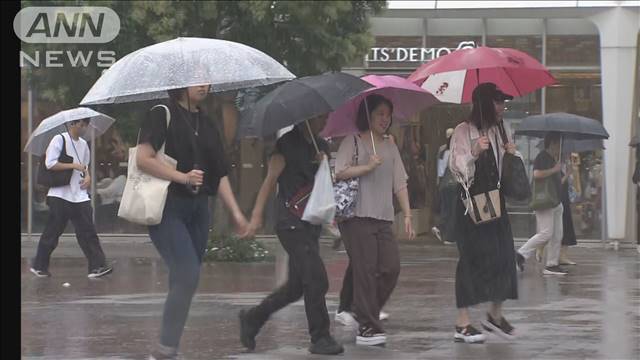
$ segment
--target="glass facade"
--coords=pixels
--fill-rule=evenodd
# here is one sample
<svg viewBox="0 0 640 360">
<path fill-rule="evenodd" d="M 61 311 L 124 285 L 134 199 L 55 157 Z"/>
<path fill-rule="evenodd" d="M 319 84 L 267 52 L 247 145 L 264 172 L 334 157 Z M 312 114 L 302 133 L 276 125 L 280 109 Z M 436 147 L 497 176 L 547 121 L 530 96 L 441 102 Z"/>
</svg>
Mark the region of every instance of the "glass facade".
<svg viewBox="0 0 640 360">
<path fill-rule="evenodd" d="M 599 35 L 547 35 L 546 40 L 546 59 L 542 59 L 545 40 L 542 34 L 516 35 L 487 35 L 485 37 L 486 45 L 494 47 L 511 47 L 525 52 L 550 66 L 559 83 L 506 103 L 505 119 L 515 128 L 526 115 L 561 111 L 578 114 L 602 121 L 600 78 Z M 411 207 L 417 212 L 418 232 L 424 232 L 432 226 L 437 203 L 436 184 L 437 153 L 439 148 L 446 143 L 445 133 L 447 128 L 452 128 L 469 115 L 469 105 L 447 104 L 443 103 L 432 107 L 415 116 L 407 127 L 394 127 L 391 132 L 397 144 L 409 176 Z M 131 114 L 127 108 L 109 131 L 90 145 L 95 153 L 93 192 L 96 225 L 100 234 L 146 234 L 146 228 L 118 219 L 117 212 L 127 172 L 128 149 L 134 144 L 143 109 L 137 108 Z M 250 213 L 260 185 L 266 174 L 267 159 L 273 148 L 275 138 L 265 139 L 249 138 L 237 139 L 238 113 L 233 105 L 224 105 L 213 95 L 206 109 L 222 131 L 232 169 L 230 179 L 241 207 L 246 214 Z M 482 44 L 483 34 L 471 33 L 467 35 L 443 36 L 377 36 L 367 60 L 351 68 L 361 73 L 407 75 L 422 63 L 421 56 L 427 61 L 473 43 L 477 46 Z M 579 238 L 600 239 L 601 190 L 602 176 L 601 170 L 602 152 L 595 150 L 571 155 L 572 189 L 572 208 L 576 232 Z M 41 233 L 48 213 L 45 201 L 46 192 L 28 177 L 27 154 L 21 156 L 22 232 L 28 232 L 27 190 L 30 185 L 33 190 L 32 217 L 32 233 Z M 535 218 L 526 203 L 509 203 L 508 208 L 515 237 L 527 237 L 535 232 Z M 516 137 L 515 141 L 525 158 L 525 165 L 530 173 L 533 161 L 539 150 L 539 139 Z M 35 90 L 33 100 L 33 130 L 44 117 L 62 110 L 42 99 Z M 27 83 L 22 83 L 22 147 L 28 137 L 28 108 Z M 226 227 L 227 216 L 218 202 L 212 199 L 213 227 Z M 268 203 L 263 233 L 272 235 L 275 218 L 273 213 L 274 201 L 272 196 Z M 336 151 L 341 139 L 330 139 L 331 149 Z M 35 180 L 38 158 L 34 157 L 32 178 Z M 67 231 L 73 231 L 70 225 Z"/>
</svg>

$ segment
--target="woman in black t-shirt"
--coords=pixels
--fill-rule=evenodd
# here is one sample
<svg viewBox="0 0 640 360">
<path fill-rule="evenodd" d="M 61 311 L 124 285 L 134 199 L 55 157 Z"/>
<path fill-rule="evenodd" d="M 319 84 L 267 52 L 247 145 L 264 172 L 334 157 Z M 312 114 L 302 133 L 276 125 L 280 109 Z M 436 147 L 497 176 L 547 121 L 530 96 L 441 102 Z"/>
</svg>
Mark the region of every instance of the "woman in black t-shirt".
<svg viewBox="0 0 640 360">
<path fill-rule="evenodd" d="M 227 177 L 228 167 L 220 134 L 215 125 L 197 106 L 207 97 L 209 85 L 169 91 L 170 98 L 166 106 L 154 106 L 148 113 L 141 128 L 136 161 L 141 170 L 156 177 L 171 180 L 161 223 L 149 227 L 149 236 L 169 269 L 169 290 L 164 309 L 160 342 L 152 354 L 155 359 L 169 359 L 175 357 L 193 296 L 197 288 L 202 260 L 208 239 L 210 212 L 208 205 L 208 197 L 218 194 L 230 212 L 238 233 L 244 236 L 248 224 L 237 203 Z M 156 159 L 156 152 L 165 144 L 165 154 L 178 161 L 175 170 Z M 168 128 L 166 120 L 167 108 L 170 113 L 170 122 Z"/>
</svg>

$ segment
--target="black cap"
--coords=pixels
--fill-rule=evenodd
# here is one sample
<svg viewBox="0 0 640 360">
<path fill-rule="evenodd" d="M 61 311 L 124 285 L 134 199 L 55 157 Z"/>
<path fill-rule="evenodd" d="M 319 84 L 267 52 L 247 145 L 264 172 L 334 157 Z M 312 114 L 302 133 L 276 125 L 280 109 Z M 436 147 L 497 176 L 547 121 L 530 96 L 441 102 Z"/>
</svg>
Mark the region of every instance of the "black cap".
<svg viewBox="0 0 640 360">
<path fill-rule="evenodd" d="M 475 102 L 479 101 L 481 99 L 490 99 L 500 101 L 508 100 L 512 100 L 514 97 L 501 91 L 494 83 L 486 82 L 478 85 L 474 90 L 472 94 L 472 101 Z"/>
</svg>

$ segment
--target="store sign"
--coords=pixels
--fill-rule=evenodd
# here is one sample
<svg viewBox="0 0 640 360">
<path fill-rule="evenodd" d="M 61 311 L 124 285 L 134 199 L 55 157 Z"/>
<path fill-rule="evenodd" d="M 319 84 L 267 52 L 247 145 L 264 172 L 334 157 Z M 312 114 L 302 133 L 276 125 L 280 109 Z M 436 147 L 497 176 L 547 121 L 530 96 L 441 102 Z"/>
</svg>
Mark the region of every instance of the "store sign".
<svg viewBox="0 0 640 360">
<path fill-rule="evenodd" d="M 393 48 L 385 47 L 374 47 L 366 57 L 366 62 L 426 62 L 448 54 L 454 51 L 469 48 L 475 48 L 476 45 L 474 41 L 462 41 L 454 48 L 440 47 L 442 48 L 422 48 L 414 47 L 410 48 L 398 47 Z"/>
</svg>

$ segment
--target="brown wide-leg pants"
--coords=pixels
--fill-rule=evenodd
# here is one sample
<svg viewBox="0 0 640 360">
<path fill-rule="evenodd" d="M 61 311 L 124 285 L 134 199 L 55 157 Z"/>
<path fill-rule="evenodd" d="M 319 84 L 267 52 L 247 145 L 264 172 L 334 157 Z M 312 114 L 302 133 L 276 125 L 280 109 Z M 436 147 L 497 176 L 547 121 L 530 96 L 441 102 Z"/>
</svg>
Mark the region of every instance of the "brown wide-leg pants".
<svg viewBox="0 0 640 360">
<path fill-rule="evenodd" d="M 368 326 L 380 332 L 384 332 L 378 313 L 388 300 L 396 285 L 400 270 L 399 248 L 392 232 L 391 222 L 368 218 L 361 218 L 357 217 L 341 222 L 339 226 L 347 252 L 349 256 L 353 273 L 353 304 L 352 308 L 360 325 Z"/>
</svg>

